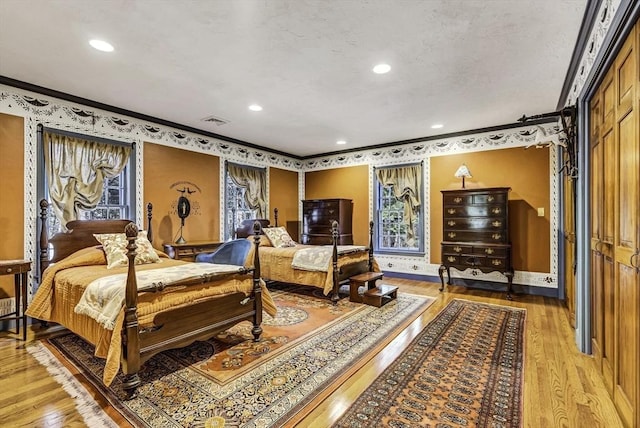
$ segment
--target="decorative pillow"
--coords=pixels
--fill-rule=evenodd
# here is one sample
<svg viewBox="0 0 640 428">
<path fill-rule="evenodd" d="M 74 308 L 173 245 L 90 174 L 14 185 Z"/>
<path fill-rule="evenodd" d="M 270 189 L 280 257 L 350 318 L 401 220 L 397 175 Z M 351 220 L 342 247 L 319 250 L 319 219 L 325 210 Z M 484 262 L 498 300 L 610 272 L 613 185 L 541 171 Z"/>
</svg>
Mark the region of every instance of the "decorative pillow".
<svg viewBox="0 0 640 428">
<path fill-rule="evenodd" d="M 126 254 L 126 249 L 127 241 L 125 233 L 114 233 L 112 234 L 94 234 L 94 237 L 102 244 L 107 260 L 107 269 L 121 266 L 125 266 L 129 263 Z M 137 251 L 134 261 L 135 265 L 161 262 L 160 258 L 148 240 L 145 231 L 140 231 L 136 239 Z"/>
<path fill-rule="evenodd" d="M 290 236 L 287 231 L 285 227 L 278 227 L 264 228 L 263 231 L 270 241 L 272 246 L 277 248 L 290 247 L 294 247 L 296 244 Z"/>
<path fill-rule="evenodd" d="M 265 235 L 260 235 L 260 241 L 259 246 L 272 246 L 271 242 L 267 236 Z"/>
</svg>

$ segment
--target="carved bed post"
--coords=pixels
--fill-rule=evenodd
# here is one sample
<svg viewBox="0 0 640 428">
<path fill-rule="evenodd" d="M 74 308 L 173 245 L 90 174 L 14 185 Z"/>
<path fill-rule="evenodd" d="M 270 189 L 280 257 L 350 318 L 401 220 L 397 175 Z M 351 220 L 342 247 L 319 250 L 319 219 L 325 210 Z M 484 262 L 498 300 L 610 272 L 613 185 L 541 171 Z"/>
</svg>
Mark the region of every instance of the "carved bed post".
<svg viewBox="0 0 640 428">
<path fill-rule="evenodd" d="M 39 282 L 42 278 L 42 274 L 49 264 L 48 243 L 47 223 L 48 211 L 48 207 L 49 205 L 47 199 L 42 199 L 39 204 L 40 206 L 40 214 L 41 226 L 39 242 L 39 259 L 40 263 L 39 276 Z"/>
<path fill-rule="evenodd" d="M 275 227 L 278 227 L 278 208 L 274 208 L 274 213 Z"/>
<path fill-rule="evenodd" d="M 369 234 L 369 247 L 368 252 L 369 250 L 368 259 L 368 270 L 373 273 L 374 255 L 373 235 L 374 233 L 374 222 L 370 220 L 369 227 L 370 225 Z"/>
<path fill-rule="evenodd" d="M 147 237 L 149 241 L 149 242 L 153 244 L 152 220 L 152 212 L 153 204 L 149 202 L 147 205 Z"/>
<path fill-rule="evenodd" d="M 126 285 L 125 308 L 124 322 L 122 329 L 122 355 L 121 359 L 122 369 L 125 376 L 123 383 L 123 388 L 131 398 L 134 393 L 136 388 L 140 385 L 141 381 L 138 374 L 140 367 L 140 348 L 137 313 L 137 297 L 138 293 L 134 262 L 137 246 L 135 242 L 138 234 L 138 227 L 133 223 L 129 223 L 125 228 L 125 232 L 128 242 L 127 247 L 128 269 Z"/>
<path fill-rule="evenodd" d="M 254 317 L 254 324 L 252 329 L 252 333 L 254 337 L 253 341 L 258 342 L 263 331 L 261 326 L 262 320 L 262 302 L 261 287 L 260 283 L 261 279 L 261 274 L 259 254 L 259 249 L 261 226 L 259 222 L 255 221 L 253 225 L 254 241 L 254 259 L 253 282 L 253 293 L 255 314 Z"/>
<path fill-rule="evenodd" d="M 331 298 L 331 301 L 335 304 L 339 301 L 339 278 L 338 259 L 338 255 L 337 246 L 339 234 L 338 227 L 338 222 L 334 220 L 332 223 L 332 234 L 333 254 L 332 258 L 333 274 L 333 290 Z"/>
</svg>

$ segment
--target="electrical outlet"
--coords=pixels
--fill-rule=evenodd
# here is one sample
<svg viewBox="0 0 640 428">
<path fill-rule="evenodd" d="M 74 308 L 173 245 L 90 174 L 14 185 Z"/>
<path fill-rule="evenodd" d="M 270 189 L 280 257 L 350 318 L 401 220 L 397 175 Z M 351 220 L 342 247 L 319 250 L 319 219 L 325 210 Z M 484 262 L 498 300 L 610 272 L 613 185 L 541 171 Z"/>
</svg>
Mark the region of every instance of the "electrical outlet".
<svg viewBox="0 0 640 428">
<path fill-rule="evenodd" d="M 544 217 L 545 213 L 544 212 L 544 207 L 539 207 L 541 208 L 537 208 L 537 215 L 540 217 Z"/>
</svg>

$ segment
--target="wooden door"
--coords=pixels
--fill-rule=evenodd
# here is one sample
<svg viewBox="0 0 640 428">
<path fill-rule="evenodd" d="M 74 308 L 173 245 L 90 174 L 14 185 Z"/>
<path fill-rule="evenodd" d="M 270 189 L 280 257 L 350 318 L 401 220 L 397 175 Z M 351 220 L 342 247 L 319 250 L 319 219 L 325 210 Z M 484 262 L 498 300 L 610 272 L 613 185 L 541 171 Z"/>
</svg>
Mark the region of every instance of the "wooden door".
<svg viewBox="0 0 640 428">
<path fill-rule="evenodd" d="M 640 311 L 639 274 L 633 259 L 637 259 L 639 244 L 639 226 L 640 146 L 638 142 L 638 99 L 636 93 L 638 85 L 638 72 L 636 48 L 636 31 L 634 30 L 615 60 L 616 118 L 617 162 L 615 166 L 616 174 L 616 196 L 615 200 L 616 218 L 614 243 L 615 295 L 615 331 L 616 335 L 614 373 L 614 402 L 626 426 L 638 426 L 638 375 L 640 335 L 639 323 Z"/>
</svg>

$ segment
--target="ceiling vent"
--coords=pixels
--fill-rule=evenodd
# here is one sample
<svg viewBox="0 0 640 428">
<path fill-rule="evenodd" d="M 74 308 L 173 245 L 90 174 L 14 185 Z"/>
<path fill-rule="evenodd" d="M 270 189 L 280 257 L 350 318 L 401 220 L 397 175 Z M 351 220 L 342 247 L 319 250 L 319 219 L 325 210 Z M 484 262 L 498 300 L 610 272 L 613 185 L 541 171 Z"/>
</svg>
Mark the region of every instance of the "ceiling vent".
<svg viewBox="0 0 640 428">
<path fill-rule="evenodd" d="M 201 118 L 202 121 L 215 124 L 217 126 L 225 125 L 226 124 L 230 121 L 213 116 L 209 116 L 202 119 Z"/>
</svg>

